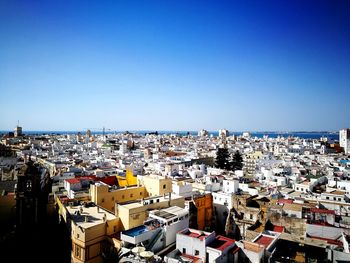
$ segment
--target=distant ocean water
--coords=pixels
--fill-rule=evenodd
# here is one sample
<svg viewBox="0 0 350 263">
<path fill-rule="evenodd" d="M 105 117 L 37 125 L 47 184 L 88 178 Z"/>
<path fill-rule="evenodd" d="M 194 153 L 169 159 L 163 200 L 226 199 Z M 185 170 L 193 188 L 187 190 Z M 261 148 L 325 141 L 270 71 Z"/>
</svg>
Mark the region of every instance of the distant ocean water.
<svg viewBox="0 0 350 263">
<path fill-rule="evenodd" d="M 320 132 L 277 132 L 265 131 L 267 132 L 250 132 L 251 136 L 261 138 L 266 134 L 269 138 L 286 137 L 296 137 L 308 139 L 319 139 L 322 137 L 326 137 L 335 140 L 339 140 L 339 132 L 328 132 L 324 131 Z M 79 132 L 84 135 L 86 131 L 23 131 L 24 134 L 30 135 L 59 134 L 59 135 L 64 134 L 76 134 Z M 156 131 L 160 134 L 177 134 L 181 136 L 186 136 L 188 133 L 192 135 L 197 135 L 199 131 Z M 154 129 L 153 131 L 147 130 L 142 130 L 134 131 L 130 130 L 129 132 L 142 135 L 149 133 L 156 132 Z M 106 131 L 105 134 L 111 134 L 115 133 L 116 134 L 125 133 L 125 131 Z M 210 135 L 214 136 L 218 136 L 218 131 L 208 131 Z M 96 135 L 103 134 L 103 131 L 91 131 L 91 133 Z M 230 135 L 234 134 L 235 135 L 242 135 L 243 132 L 230 132 Z M 0 131 L 0 134 L 5 134 L 10 131 Z"/>
</svg>

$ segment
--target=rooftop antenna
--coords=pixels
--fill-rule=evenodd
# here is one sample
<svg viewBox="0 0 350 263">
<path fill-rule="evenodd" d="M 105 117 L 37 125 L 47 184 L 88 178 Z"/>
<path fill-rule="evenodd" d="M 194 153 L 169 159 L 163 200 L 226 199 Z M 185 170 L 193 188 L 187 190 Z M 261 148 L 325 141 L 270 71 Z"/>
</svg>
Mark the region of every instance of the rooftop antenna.
<svg viewBox="0 0 350 263">
<path fill-rule="evenodd" d="M 18 121 L 18 125 L 17 125 L 19 128 L 19 119 Z"/>
</svg>

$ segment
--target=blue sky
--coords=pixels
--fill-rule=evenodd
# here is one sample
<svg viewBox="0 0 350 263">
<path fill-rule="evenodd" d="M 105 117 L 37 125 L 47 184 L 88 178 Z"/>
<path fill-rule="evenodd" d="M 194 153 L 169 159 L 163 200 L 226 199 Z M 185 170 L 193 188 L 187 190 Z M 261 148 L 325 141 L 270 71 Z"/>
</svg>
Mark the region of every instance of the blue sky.
<svg viewBox="0 0 350 263">
<path fill-rule="evenodd" d="M 336 130 L 350 125 L 350 1 L 180 1 L 26 1 L 0 0 L 0 130 L 13 130 L 18 119 L 25 130 L 79 130 L 92 127 L 104 127 L 116 130 L 197 130 L 203 128 L 210 130 L 226 128 L 232 131 L 251 130 L 257 131 L 276 130 Z"/>
</svg>

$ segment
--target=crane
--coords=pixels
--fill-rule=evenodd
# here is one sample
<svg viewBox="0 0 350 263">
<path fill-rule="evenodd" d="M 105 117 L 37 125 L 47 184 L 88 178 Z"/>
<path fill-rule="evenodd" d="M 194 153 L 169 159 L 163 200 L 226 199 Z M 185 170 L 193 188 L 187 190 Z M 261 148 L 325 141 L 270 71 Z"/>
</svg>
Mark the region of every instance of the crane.
<svg viewBox="0 0 350 263">
<path fill-rule="evenodd" d="M 103 136 L 104 138 L 105 134 L 106 129 L 108 131 L 112 131 L 112 129 L 103 127 L 102 129 L 100 128 L 84 128 L 85 130 L 89 130 L 102 131 L 103 132 Z"/>
</svg>

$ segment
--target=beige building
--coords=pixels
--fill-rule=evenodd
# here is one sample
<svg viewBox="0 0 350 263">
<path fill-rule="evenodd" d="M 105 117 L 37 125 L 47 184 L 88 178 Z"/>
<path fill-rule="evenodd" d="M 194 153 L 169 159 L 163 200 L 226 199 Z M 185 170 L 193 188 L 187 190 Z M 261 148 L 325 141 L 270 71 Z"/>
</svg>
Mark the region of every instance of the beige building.
<svg viewBox="0 0 350 263">
<path fill-rule="evenodd" d="M 72 245 L 71 262 L 76 263 L 83 263 L 81 262 L 94 263 L 103 262 L 102 254 L 103 244 L 107 239 L 108 236 L 110 236 L 118 231 L 119 220 L 115 215 L 100 207 L 94 206 L 85 207 L 80 205 L 73 205 L 73 203 L 66 205 L 62 204 L 59 198 L 57 198 L 57 203 L 59 207 L 59 212 L 61 217 L 66 223 L 68 228 L 71 233 Z"/>
<path fill-rule="evenodd" d="M 115 208 L 115 203 L 122 203 L 130 201 L 138 200 L 149 196 L 144 186 L 138 186 L 126 187 L 118 189 L 113 189 L 108 185 L 102 182 L 98 182 L 93 185 L 90 185 L 90 191 L 91 201 L 100 206 L 110 211 L 114 212 Z"/>
<path fill-rule="evenodd" d="M 148 176 L 143 176 L 139 181 L 139 185 L 131 186 L 126 186 L 122 188 L 115 189 L 106 184 L 102 182 L 98 182 L 90 186 L 90 191 L 91 201 L 100 206 L 108 210 L 113 212 L 115 209 L 115 203 L 122 203 L 139 200 L 151 196 L 162 196 L 172 192 L 172 182 L 170 178 L 166 178 L 161 176 L 153 175 Z"/>
<path fill-rule="evenodd" d="M 139 183 L 144 186 L 145 186 L 146 190 L 150 197 L 151 196 L 155 196 L 167 194 L 172 192 L 172 182 L 170 178 L 165 177 L 157 175 L 146 175 L 148 176 L 144 176 L 139 179 Z"/>
<path fill-rule="evenodd" d="M 185 204 L 185 198 L 181 196 L 170 195 L 164 196 L 155 196 L 140 200 L 141 201 L 136 201 L 123 204 L 118 204 L 116 211 L 116 215 L 120 220 L 121 227 L 124 231 L 134 227 L 142 225 L 144 221 L 148 218 L 149 211 L 156 209 L 161 209 L 166 208 L 172 206 L 176 206 L 184 208 Z"/>
</svg>

